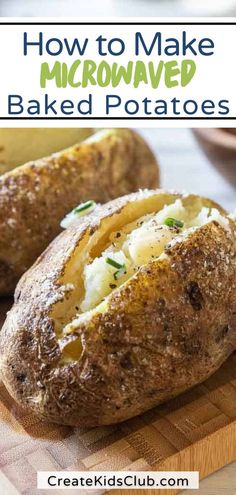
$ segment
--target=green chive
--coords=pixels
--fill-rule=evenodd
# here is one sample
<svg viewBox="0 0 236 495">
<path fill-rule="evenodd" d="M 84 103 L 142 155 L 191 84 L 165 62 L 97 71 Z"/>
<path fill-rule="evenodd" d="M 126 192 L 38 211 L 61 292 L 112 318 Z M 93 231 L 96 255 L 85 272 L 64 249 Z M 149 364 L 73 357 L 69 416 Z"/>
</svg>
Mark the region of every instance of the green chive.
<svg viewBox="0 0 236 495">
<path fill-rule="evenodd" d="M 181 228 L 185 225 L 184 224 L 182 221 L 169 217 L 164 221 L 164 224 L 170 227 L 177 227 Z"/>
<path fill-rule="evenodd" d="M 117 280 L 126 273 L 126 267 L 124 264 L 119 270 L 114 273 L 114 279 Z"/>
<path fill-rule="evenodd" d="M 113 267 L 117 269 L 117 270 L 114 274 L 114 279 L 117 280 L 124 274 L 126 273 L 126 268 L 125 264 L 121 264 L 112 259 L 108 257 L 107 259 L 106 257 L 106 262 L 112 266 Z"/>
<path fill-rule="evenodd" d="M 115 268 L 119 269 L 123 268 L 124 265 L 119 263 L 112 259 L 108 257 L 106 259 L 106 263 L 107 263 L 114 267 Z"/>
<path fill-rule="evenodd" d="M 80 213 L 96 205 L 95 201 L 91 200 L 81 204 L 74 209 L 73 212 L 76 214 Z"/>
</svg>

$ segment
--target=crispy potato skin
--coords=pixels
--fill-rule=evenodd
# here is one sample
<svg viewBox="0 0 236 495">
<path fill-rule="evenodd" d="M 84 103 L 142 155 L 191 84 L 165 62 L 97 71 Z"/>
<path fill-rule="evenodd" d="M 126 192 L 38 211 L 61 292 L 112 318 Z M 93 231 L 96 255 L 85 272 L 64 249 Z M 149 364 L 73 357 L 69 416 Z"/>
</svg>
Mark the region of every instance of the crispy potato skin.
<svg viewBox="0 0 236 495">
<path fill-rule="evenodd" d="M 219 223 L 212 222 L 198 229 L 185 240 L 165 249 L 167 256 L 160 260 L 154 260 L 142 268 L 124 285 L 112 292 L 109 298 L 108 308 L 104 313 L 94 315 L 87 323 L 81 324 L 77 331 L 82 340 L 83 350 L 80 360 L 62 364 L 62 355 L 56 335 L 52 313 L 54 306 L 68 297 L 68 289 L 59 282 L 75 249 L 88 232 L 92 233 L 98 229 L 103 219 L 116 213 L 122 214 L 122 210 L 128 201 L 135 201 L 137 193 L 116 200 L 103 206 L 81 223 L 70 228 L 55 239 L 35 264 L 22 278 L 16 290 L 15 303 L 8 316 L 0 336 L 1 370 L 2 378 L 12 396 L 20 403 L 45 419 L 64 424 L 86 426 L 105 425 L 120 422 L 139 414 L 171 398 L 205 380 L 214 373 L 236 348 L 236 224 L 231 220 L 228 233 Z M 209 206 L 209 200 L 204 203 Z"/>
<path fill-rule="evenodd" d="M 159 186 L 159 171 L 157 163 L 151 151 L 141 137 L 131 130 L 117 129 L 110 132 L 105 136 L 94 142 L 84 142 L 61 152 L 22 166 L 0 177 L 0 296 L 12 293 L 20 277 L 33 263 L 57 234 L 61 231 L 60 222 L 67 212 L 81 202 L 90 199 L 103 203 L 109 200 L 142 188 L 151 188 Z"/>
<path fill-rule="evenodd" d="M 0 174 L 8 172 L 16 167 L 28 162 L 51 154 L 58 151 L 69 147 L 84 140 L 92 134 L 92 129 L 88 128 L 14 128 L 0 128 Z"/>
</svg>

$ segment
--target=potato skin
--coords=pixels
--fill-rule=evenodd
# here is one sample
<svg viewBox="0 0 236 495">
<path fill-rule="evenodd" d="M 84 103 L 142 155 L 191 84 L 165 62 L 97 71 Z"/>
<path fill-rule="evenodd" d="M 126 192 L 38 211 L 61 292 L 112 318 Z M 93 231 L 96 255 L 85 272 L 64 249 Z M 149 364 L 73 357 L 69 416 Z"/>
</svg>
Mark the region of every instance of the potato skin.
<svg viewBox="0 0 236 495">
<path fill-rule="evenodd" d="M 159 172 L 157 163 L 151 151 L 141 137 L 131 130 L 118 129 L 110 131 L 95 142 L 87 141 L 46 158 L 22 166 L 0 177 L 0 296 L 12 293 L 21 275 L 28 269 L 56 235 L 61 231 L 60 222 L 65 215 L 79 203 L 89 199 L 103 203 L 124 194 L 136 191 L 140 188 L 151 188 L 159 186 Z"/>
<path fill-rule="evenodd" d="M 92 134 L 92 129 L 86 128 L 14 128 L 0 128 L 0 174 L 8 172 L 16 167 L 25 163 L 51 154 L 55 152 L 71 146 L 84 140 Z"/>
<path fill-rule="evenodd" d="M 68 298 L 70 289 L 60 282 L 66 266 L 73 257 L 74 252 L 86 234 L 95 232 L 106 217 L 122 212 L 127 202 L 136 200 L 138 193 L 114 201 L 103 206 L 81 223 L 68 229 L 57 237 L 31 269 L 22 278 L 15 293 L 15 303 L 8 316 L 0 336 L 1 372 L 3 380 L 9 391 L 17 401 L 45 419 L 63 424 L 85 426 L 105 425 L 120 422 L 139 414 L 171 398 L 205 380 L 217 369 L 236 348 L 236 224 L 231 219 L 229 233 L 217 222 L 212 222 L 198 229 L 185 240 L 165 249 L 167 257 L 160 260 L 154 260 L 142 267 L 134 277 L 110 295 L 107 311 L 94 315 L 87 323 L 81 324 L 77 331 L 82 340 L 83 350 L 80 360 L 67 363 L 62 363 L 62 353 L 55 331 L 53 309 L 57 303 Z M 211 205 L 209 200 L 204 204 Z"/>
</svg>

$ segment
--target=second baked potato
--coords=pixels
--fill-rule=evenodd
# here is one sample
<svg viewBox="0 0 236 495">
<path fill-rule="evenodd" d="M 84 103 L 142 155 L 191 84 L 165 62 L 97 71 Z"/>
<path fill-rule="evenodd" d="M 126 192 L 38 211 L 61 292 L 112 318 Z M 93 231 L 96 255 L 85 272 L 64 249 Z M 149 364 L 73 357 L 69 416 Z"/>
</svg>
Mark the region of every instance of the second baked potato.
<svg viewBox="0 0 236 495">
<path fill-rule="evenodd" d="M 92 129 L 86 128 L 13 128 L 0 128 L 0 174 L 10 171 L 10 170 L 31 160 L 31 161 L 68 147 L 85 139 L 92 134 Z"/>
<path fill-rule="evenodd" d="M 60 231 L 60 222 L 67 212 L 78 204 L 91 198 L 98 202 L 104 203 L 108 200 L 143 187 L 156 187 L 159 183 L 159 173 L 157 163 L 151 151 L 143 139 L 133 131 L 126 129 L 118 129 L 99 132 L 82 143 L 50 156 L 21 166 L 0 177 L 0 295 L 12 293 L 19 278 L 32 264 L 49 243 Z"/>
<path fill-rule="evenodd" d="M 210 200 L 191 195 L 183 196 L 156 190 L 141 192 L 120 198 L 96 209 L 81 221 L 76 221 L 51 244 L 34 265 L 22 278 L 17 287 L 14 306 L 10 312 L 0 335 L 1 373 L 8 390 L 17 401 L 43 418 L 60 423 L 85 426 L 105 425 L 125 420 L 177 395 L 209 377 L 236 348 L 236 223 L 221 208 Z"/>
</svg>

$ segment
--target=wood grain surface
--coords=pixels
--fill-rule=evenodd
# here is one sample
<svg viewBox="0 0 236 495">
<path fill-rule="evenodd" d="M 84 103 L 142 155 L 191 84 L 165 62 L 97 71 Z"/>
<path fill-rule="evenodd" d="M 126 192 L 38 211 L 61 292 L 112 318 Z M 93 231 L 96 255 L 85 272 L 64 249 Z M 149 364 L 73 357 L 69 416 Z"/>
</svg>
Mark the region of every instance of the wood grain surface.
<svg viewBox="0 0 236 495">
<path fill-rule="evenodd" d="M 86 429 L 58 426 L 41 421 L 17 406 L 10 397 L 2 383 L 0 385 L 0 438 L 1 494 L 8 495 L 24 494 L 31 495 L 36 493 L 36 474 L 38 470 L 99 471 L 120 470 L 182 470 L 199 470 L 202 478 L 232 461 L 236 458 L 236 355 L 234 353 L 219 371 L 206 382 L 181 396 L 138 417 L 116 426 Z M 1 304 L 1 320 L 12 302 L 8 300 Z M 161 490 L 162 495 L 173 495 L 178 492 L 172 490 Z M 137 495 L 145 494 L 145 490 L 138 490 Z M 131 493 L 135 495 L 135 491 L 126 490 L 127 495 Z M 118 494 L 121 492 L 116 490 L 111 493 Z M 63 494 L 64 489 L 57 492 Z"/>
</svg>

